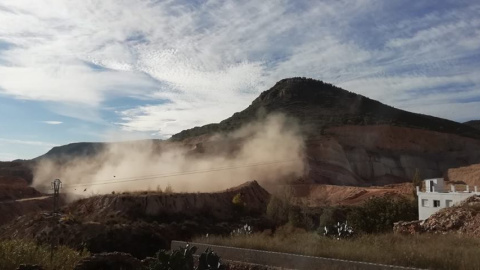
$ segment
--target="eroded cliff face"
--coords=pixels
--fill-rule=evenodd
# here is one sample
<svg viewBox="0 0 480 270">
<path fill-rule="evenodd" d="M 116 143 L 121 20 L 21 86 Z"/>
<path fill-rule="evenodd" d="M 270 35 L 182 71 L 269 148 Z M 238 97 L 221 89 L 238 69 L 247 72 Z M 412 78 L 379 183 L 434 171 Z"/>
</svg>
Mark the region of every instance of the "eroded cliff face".
<svg viewBox="0 0 480 270">
<path fill-rule="evenodd" d="M 306 179 L 315 183 L 342 185 L 382 185 L 410 181 L 417 169 L 422 178 L 444 177 L 448 169 L 480 162 L 480 140 L 449 134 L 432 131 L 402 127 L 384 126 L 341 126 L 327 129 L 324 134 L 307 141 L 306 148 L 309 168 Z"/>
<path fill-rule="evenodd" d="M 227 219 L 232 217 L 235 213 L 232 201 L 234 196 L 240 194 L 243 210 L 249 213 L 264 213 L 270 196 L 268 192 L 259 185 L 256 181 L 252 181 L 235 188 L 229 189 L 221 192 L 209 193 L 174 193 L 170 194 L 160 193 L 140 194 L 136 193 L 95 196 L 72 203 L 65 211 L 82 217 L 88 220 L 101 220 L 105 217 L 114 215 L 131 218 L 143 217 L 158 218 L 176 216 L 182 216 L 193 217 L 199 215 L 206 215 L 220 219 Z"/>
</svg>

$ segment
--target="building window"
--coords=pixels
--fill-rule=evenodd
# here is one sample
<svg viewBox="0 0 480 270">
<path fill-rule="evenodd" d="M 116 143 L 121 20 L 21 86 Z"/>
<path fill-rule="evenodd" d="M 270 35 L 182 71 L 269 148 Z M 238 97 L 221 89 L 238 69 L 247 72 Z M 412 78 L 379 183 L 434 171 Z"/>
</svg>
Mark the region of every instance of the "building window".
<svg viewBox="0 0 480 270">
<path fill-rule="evenodd" d="M 428 207 L 429 206 L 428 203 L 428 199 L 422 199 L 422 207 Z"/>
<path fill-rule="evenodd" d="M 446 207 L 448 207 L 452 206 L 453 203 L 452 200 L 446 200 Z"/>
<path fill-rule="evenodd" d="M 440 200 L 433 200 L 433 207 L 440 207 Z"/>
</svg>

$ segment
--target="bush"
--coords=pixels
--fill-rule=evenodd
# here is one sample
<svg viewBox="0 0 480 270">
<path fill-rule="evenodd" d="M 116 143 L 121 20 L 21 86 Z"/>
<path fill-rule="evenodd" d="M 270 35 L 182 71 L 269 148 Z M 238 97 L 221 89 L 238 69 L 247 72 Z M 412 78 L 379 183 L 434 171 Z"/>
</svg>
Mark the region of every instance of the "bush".
<svg viewBox="0 0 480 270">
<path fill-rule="evenodd" d="M 238 212 L 243 212 L 245 210 L 246 204 L 243 199 L 242 197 L 243 197 L 241 193 L 238 193 L 233 197 L 232 202 L 234 210 Z"/>
<path fill-rule="evenodd" d="M 4 270 L 17 269 L 20 264 L 32 264 L 44 266 L 44 269 L 73 269 L 77 262 L 83 258 L 89 256 L 89 253 L 85 251 L 79 252 L 64 246 L 59 246 L 54 249 L 53 260 L 50 262 L 50 246 L 46 245 L 38 245 L 32 241 L 20 240 L 7 240 L 0 242 L 0 269 Z"/>
<path fill-rule="evenodd" d="M 189 246 L 187 243 L 186 247 L 178 247 L 180 248 L 169 253 L 165 250 L 160 250 L 156 255 L 156 260 L 151 263 L 149 269 L 152 270 L 220 270 L 224 270 L 225 266 L 220 263 L 220 257 L 209 248 L 208 248 L 200 255 L 199 259 L 199 263 L 198 267 L 194 268 L 194 260 L 193 256 L 197 250 L 197 247 L 193 246 Z"/>
<path fill-rule="evenodd" d="M 363 205 L 352 210 L 347 216 L 348 223 L 352 225 L 354 230 L 369 233 L 378 233 L 392 231 L 394 222 L 417 220 L 418 210 L 417 205 L 415 202 L 402 197 L 395 198 L 390 196 L 384 196 L 382 197 L 378 197 L 372 198 L 364 202 Z"/>
</svg>

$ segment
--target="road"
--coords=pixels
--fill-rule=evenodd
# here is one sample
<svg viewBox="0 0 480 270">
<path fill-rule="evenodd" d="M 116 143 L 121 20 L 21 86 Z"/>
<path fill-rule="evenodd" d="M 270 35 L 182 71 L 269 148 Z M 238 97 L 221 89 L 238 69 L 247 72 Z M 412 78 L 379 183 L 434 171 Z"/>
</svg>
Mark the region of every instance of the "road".
<svg viewBox="0 0 480 270">
<path fill-rule="evenodd" d="M 38 197 L 25 198 L 14 200 L 0 201 L 0 203 L 7 203 L 22 202 L 26 201 L 41 200 L 45 199 L 50 198 L 53 196 L 51 195 L 47 195 Z"/>
</svg>

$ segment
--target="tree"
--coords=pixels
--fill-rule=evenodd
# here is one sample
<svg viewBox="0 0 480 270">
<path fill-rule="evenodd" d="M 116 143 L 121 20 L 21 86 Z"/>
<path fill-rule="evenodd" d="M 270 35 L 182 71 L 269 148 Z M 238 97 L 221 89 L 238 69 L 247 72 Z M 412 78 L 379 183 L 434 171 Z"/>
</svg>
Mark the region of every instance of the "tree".
<svg viewBox="0 0 480 270">
<path fill-rule="evenodd" d="M 416 167 L 415 172 L 412 178 L 413 190 L 414 188 L 413 193 L 414 197 L 417 201 L 418 197 L 416 190 L 416 187 L 419 186 L 421 187 L 422 181 L 418 168 L 417 169 Z"/>
</svg>

